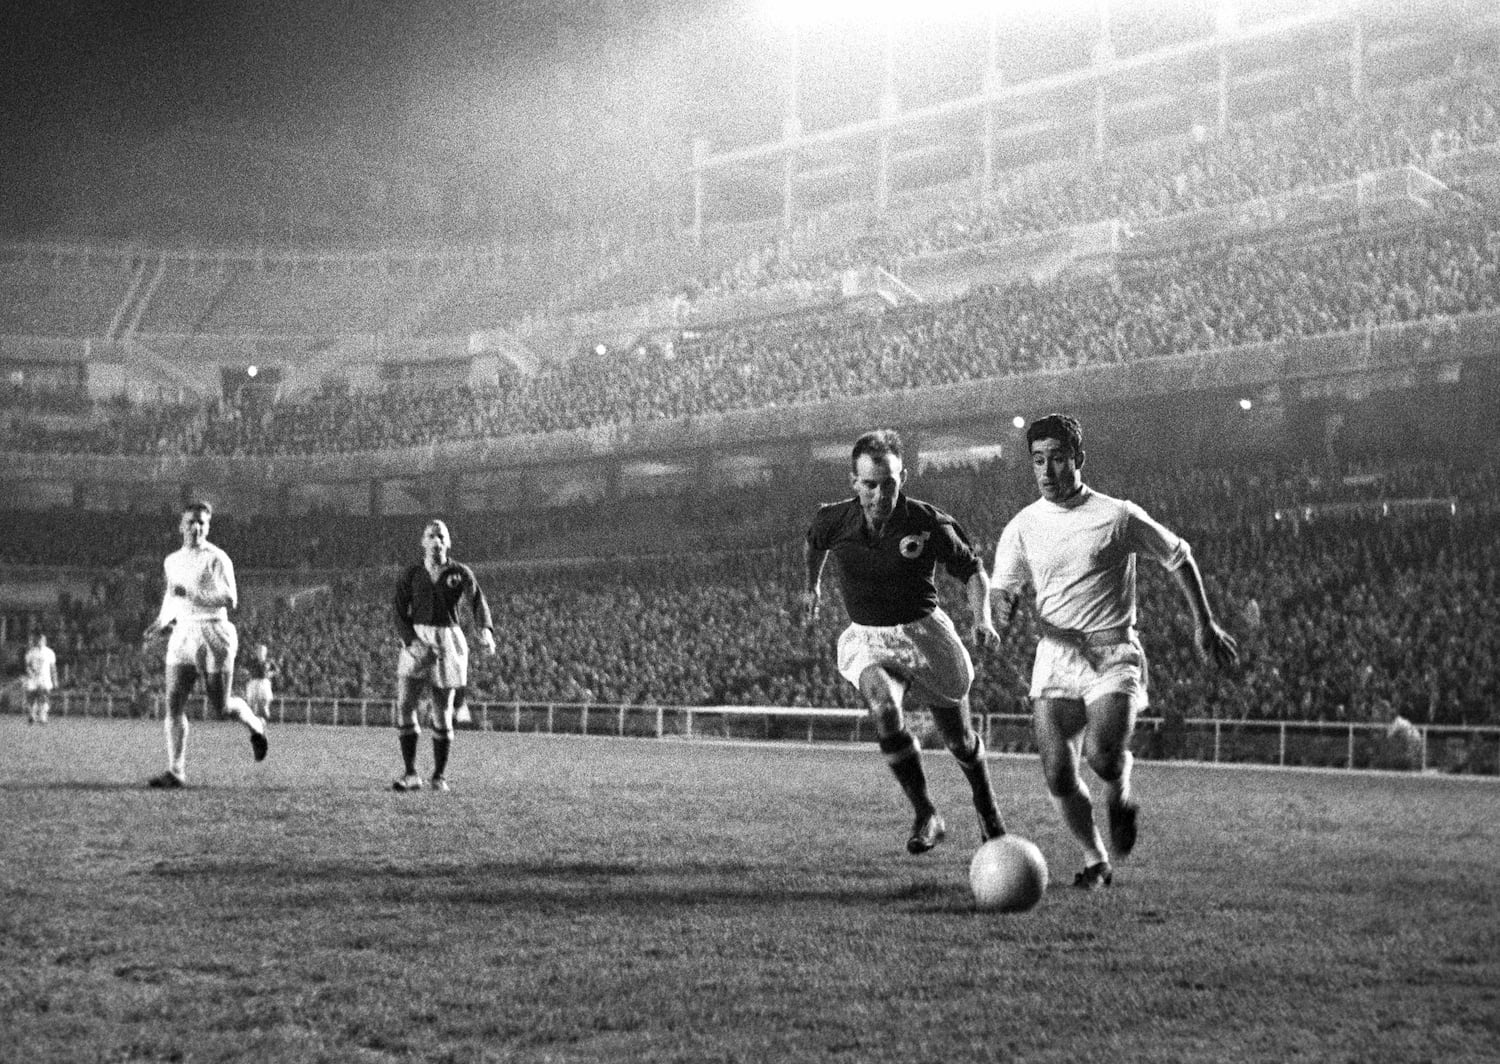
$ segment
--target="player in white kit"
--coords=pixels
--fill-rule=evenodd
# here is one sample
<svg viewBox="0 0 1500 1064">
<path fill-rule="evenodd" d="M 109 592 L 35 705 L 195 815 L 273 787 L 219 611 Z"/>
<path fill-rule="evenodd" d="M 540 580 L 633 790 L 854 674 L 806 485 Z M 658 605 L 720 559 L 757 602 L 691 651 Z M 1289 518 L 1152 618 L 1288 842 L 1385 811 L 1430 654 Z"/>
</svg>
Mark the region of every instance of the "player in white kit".
<svg viewBox="0 0 1500 1064">
<path fill-rule="evenodd" d="M 166 589 L 158 616 L 144 632 L 148 641 L 171 629 L 165 657 L 167 711 L 165 721 L 168 769 L 148 782 L 152 788 L 176 789 L 186 785 L 187 701 L 198 679 L 202 677 L 206 698 L 218 715 L 235 717 L 249 730 L 253 755 L 258 762 L 266 757 L 268 746 L 264 722 L 252 712 L 245 712 L 228 704 L 237 650 L 237 632 L 228 618 L 228 610 L 237 607 L 237 589 L 233 565 L 227 553 L 208 541 L 213 508 L 206 502 L 192 502 L 183 509 L 179 525 L 183 546 L 164 559 Z"/>
<path fill-rule="evenodd" d="M 47 724 L 50 708 L 50 695 L 56 686 L 56 654 L 48 645 L 45 633 L 33 632 L 29 640 L 29 646 L 24 658 L 25 668 L 23 683 L 29 723 Z"/>
<path fill-rule="evenodd" d="M 1008 626 L 1025 587 L 1033 588 L 1040 632 L 1030 688 L 1036 736 L 1046 784 L 1069 829 L 1084 849 L 1085 867 L 1074 884 L 1087 890 L 1112 883 L 1111 856 L 1095 823 L 1091 796 L 1080 775 L 1080 754 L 1103 784 L 1114 859 L 1126 857 L 1136 844 L 1138 812 L 1130 792 L 1132 757 L 1128 749 L 1137 714 L 1147 705 L 1147 664 L 1136 630 L 1135 556 L 1151 557 L 1173 575 L 1193 614 L 1197 648 L 1223 669 L 1239 661 L 1235 640 L 1215 622 L 1199 569 L 1186 542 L 1150 517 L 1140 506 L 1093 491 L 1080 477 L 1085 460 L 1080 423 L 1070 415 L 1052 414 L 1034 421 L 1026 430 L 1032 470 L 1041 498 L 1022 509 L 1006 526 L 997 547 L 991 582 L 997 625 Z"/>
</svg>

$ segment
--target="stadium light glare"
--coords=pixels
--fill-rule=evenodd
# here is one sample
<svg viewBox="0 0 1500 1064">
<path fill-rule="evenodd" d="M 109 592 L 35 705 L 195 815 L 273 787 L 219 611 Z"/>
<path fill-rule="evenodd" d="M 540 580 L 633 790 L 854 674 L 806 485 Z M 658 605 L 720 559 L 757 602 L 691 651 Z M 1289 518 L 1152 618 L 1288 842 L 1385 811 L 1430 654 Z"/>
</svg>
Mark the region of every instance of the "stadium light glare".
<svg viewBox="0 0 1500 1064">
<path fill-rule="evenodd" d="M 838 22 L 889 23 L 930 22 L 992 17 L 1008 21 L 1018 21 L 1041 14 L 1054 14 L 1062 9 L 1095 10 L 1100 0 L 760 0 L 761 9 L 770 21 L 783 26 L 798 27 Z"/>
<path fill-rule="evenodd" d="M 1216 8 L 1214 17 L 1216 32 L 1221 36 L 1231 36 L 1238 32 L 1240 25 L 1240 12 L 1237 0 L 1220 0 Z"/>
</svg>

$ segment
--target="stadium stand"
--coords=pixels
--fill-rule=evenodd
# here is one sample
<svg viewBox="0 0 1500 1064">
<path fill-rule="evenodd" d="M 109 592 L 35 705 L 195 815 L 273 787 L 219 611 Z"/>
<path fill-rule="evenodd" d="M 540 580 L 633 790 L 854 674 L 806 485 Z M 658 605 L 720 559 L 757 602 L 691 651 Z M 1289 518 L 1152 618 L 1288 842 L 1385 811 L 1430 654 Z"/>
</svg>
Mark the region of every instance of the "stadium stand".
<svg viewBox="0 0 1500 1064">
<path fill-rule="evenodd" d="M 1500 216 L 1481 187 L 1440 196 L 1400 219 L 1334 216 L 1288 232 L 1130 246 L 1131 228 L 1415 165 L 1433 171 L 1500 143 L 1500 100 L 1491 47 L 1477 45 L 1441 72 L 1378 87 L 1361 103 L 1315 88 L 1292 110 L 1174 139 L 1006 174 L 988 200 L 931 189 L 898 210 L 831 234 L 825 218 L 776 236 L 750 227 L 710 249 L 628 244 L 593 231 L 551 245 L 491 250 L 435 271 L 348 257 L 287 256 L 265 269 L 242 257 L 8 253 L 0 258 L 0 333 L 33 341 L 123 337 L 154 357 L 189 359 L 251 337 L 305 358 L 318 338 L 460 339 L 489 325 L 579 338 L 601 322 L 636 332 L 636 342 L 583 349 L 525 372 L 507 362 L 487 381 L 450 380 L 413 362 L 409 380 L 276 399 L 247 390 L 213 398 L 90 396 L 84 380 L 28 362 L 0 401 L 0 449 L 14 454 L 195 456 L 395 455 L 442 441 L 510 440 L 1022 377 L 1051 377 L 1208 350 L 1253 360 L 1263 345 L 1413 323 L 1491 321 L 1500 304 Z M 1159 703 L 1189 717 L 1382 721 L 1395 711 L 1420 724 L 1500 723 L 1495 453 L 1488 438 L 1463 459 L 1366 451 L 1342 465 L 1214 465 L 1210 454 L 1151 475 L 1122 462 L 1101 487 L 1140 500 L 1192 540 L 1246 659 L 1240 675 L 1226 680 L 1192 665 L 1172 587 L 1144 574 L 1145 628 Z M 452 514 L 458 556 L 482 565 L 502 624 L 500 656 L 476 662 L 475 699 L 853 706 L 827 651 L 839 610 L 809 634 L 796 622 L 797 536 L 823 491 L 791 478 L 725 496 L 687 489 L 659 498 L 557 503 L 538 510 Z M 215 538 L 267 586 L 327 588 L 304 602 L 280 593 L 246 604 L 241 635 L 276 647 L 288 696 L 386 698 L 391 683 L 386 569 L 410 555 L 421 518 L 289 513 L 239 518 L 216 519 Z M 173 515 L 149 505 L 80 522 L 78 507 L 5 513 L 0 565 L 33 574 L 67 569 L 88 588 L 51 609 L 11 611 L 2 629 L 8 653 L 34 622 L 50 628 L 71 689 L 117 693 L 142 706 L 160 683 L 157 655 L 136 647 Z M 922 257 L 1107 220 L 1126 236 L 1101 267 L 980 285 L 960 297 L 854 314 L 835 304 L 845 271 L 876 267 L 898 274 Z M 1031 490 L 1008 466 L 983 465 L 924 478 L 922 495 L 954 510 L 986 546 Z M 1018 708 L 1030 629 L 1024 622 L 982 671 L 975 704 L 992 711 Z"/>
</svg>

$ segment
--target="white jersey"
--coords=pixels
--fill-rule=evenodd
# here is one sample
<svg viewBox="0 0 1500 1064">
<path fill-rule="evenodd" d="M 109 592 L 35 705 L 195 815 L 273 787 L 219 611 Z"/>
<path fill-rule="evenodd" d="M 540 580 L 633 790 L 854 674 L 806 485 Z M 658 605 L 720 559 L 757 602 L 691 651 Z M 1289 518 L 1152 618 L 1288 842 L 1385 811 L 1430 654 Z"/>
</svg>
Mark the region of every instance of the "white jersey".
<svg viewBox="0 0 1500 1064">
<path fill-rule="evenodd" d="M 167 588 L 158 621 L 164 625 L 170 621 L 195 622 L 228 620 L 228 608 L 223 605 L 201 605 L 202 600 L 214 600 L 227 595 L 232 605 L 237 605 L 237 589 L 232 561 L 224 550 L 207 541 L 196 548 L 183 547 L 167 556 L 163 564 Z M 187 588 L 187 597 L 172 595 L 172 587 Z"/>
<path fill-rule="evenodd" d="M 997 545 L 992 581 L 993 589 L 1020 595 L 1028 585 L 1035 589 L 1035 604 L 1041 621 L 1057 628 L 1088 632 L 1136 624 L 1135 556 L 1140 553 L 1157 561 L 1170 572 L 1191 558 L 1189 544 L 1150 517 L 1138 504 L 1097 493 L 1085 485 L 1063 504 L 1039 499 L 1025 507 L 1007 524 Z"/>
<path fill-rule="evenodd" d="M 25 667 L 24 686 L 26 690 L 37 691 L 50 691 L 56 686 L 56 654 L 49 646 L 35 646 L 28 649 L 25 655 Z"/>
</svg>

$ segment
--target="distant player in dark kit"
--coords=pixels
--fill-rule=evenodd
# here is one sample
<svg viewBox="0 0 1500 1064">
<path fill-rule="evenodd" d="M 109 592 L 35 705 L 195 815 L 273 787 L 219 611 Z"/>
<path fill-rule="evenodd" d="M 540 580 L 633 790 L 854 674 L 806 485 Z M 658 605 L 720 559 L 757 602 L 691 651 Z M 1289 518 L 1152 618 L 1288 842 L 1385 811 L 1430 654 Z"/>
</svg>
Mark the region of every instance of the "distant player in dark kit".
<svg viewBox="0 0 1500 1064">
<path fill-rule="evenodd" d="M 426 693 L 431 697 L 434 768 L 430 783 L 435 791 L 448 791 L 446 774 L 455 722 L 455 692 L 467 686 L 468 646 L 458 617 L 461 604 L 468 601 L 483 648 L 492 655 L 496 650 L 490 609 L 473 569 L 450 558 L 451 540 L 447 525 L 441 520 L 428 521 L 421 537 L 424 561 L 407 569 L 398 582 L 394 598 L 394 620 L 403 647 L 398 657 L 396 715 L 404 773 L 392 785 L 397 792 L 419 791 L 424 785 L 416 770 L 422 696 Z"/>
<path fill-rule="evenodd" d="M 168 759 L 168 770 L 148 781 L 152 788 L 177 789 L 186 785 L 186 753 L 188 733 L 187 701 L 199 677 L 203 681 L 206 699 L 218 715 L 236 717 L 248 730 L 254 759 L 264 760 L 268 750 L 265 722 L 253 714 L 241 711 L 229 702 L 238 644 L 237 631 L 228 618 L 228 611 L 237 607 L 237 586 L 233 565 L 227 553 L 208 541 L 213 509 L 207 502 L 192 502 L 183 509 L 179 524 L 183 547 L 166 557 L 164 567 L 166 589 L 158 615 L 143 634 L 148 641 L 171 629 L 165 656 L 167 706 L 164 721 Z"/>
<path fill-rule="evenodd" d="M 247 681 L 245 687 L 245 698 L 252 711 L 261 718 L 269 721 L 274 695 L 272 680 L 279 675 L 279 668 L 269 657 L 268 646 L 264 643 L 259 643 L 254 647 L 251 659 L 246 664 Z"/>
<path fill-rule="evenodd" d="M 932 849 L 946 835 L 946 826 L 929 795 L 918 743 L 906 724 L 904 712 L 926 707 L 968 780 L 978 815 L 981 841 L 1006 833 L 992 788 L 982 739 L 971 727 L 968 696 L 975 670 L 952 621 L 940 607 L 934 576 L 939 563 L 966 586 L 976 646 L 997 646 L 987 576 L 964 531 L 950 515 L 902 493 L 907 477 L 899 434 L 887 429 L 861 435 L 852 448 L 850 478 L 855 497 L 819 508 L 806 538 L 806 589 L 802 600 L 807 623 L 816 620 L 824 560 L 832 554 L 850 624 L 838 641 L 839 672 L 861 691 L 875 726 L 880 749 L 916 814 L 906 850 L 915 855 Z"/>
<path fill-rule="evenodd" d="M 1220 667 L 1230 668 L 1239 660 L 1235 640 L 1214 621 L 1199 568 L 1187 543 L 1148 515 L 1138 504 L 1097 493 L 1081 480 L 1085 459 L 1081 424 L 1070 415 L 1054 414 L 1033 421 L 1026 432 L 1033 476 L 1041 497 L 1021 510 L 1006 526 L 997 545 L 992 581 L 1001 628 L 1009 625 L 1024 589 L 1033 588 L 1040 632 L 1030 687 L 1036 736 L 1046 785 L 1067 826 L 1084 849 L 1085 868 L 1075 876 L 1075 886 L 1090 890 L 1110 885 L 1114 876 L 1110 855 L 1096 825 L 1091 796 L 1080 775 L 1080 755 L 1103 784 L 1114 858 L 1126 857 L 1136 844 L 1138 809 L 1131 795 L 1132 756 L 1128 748 L 1137 715 L 1147 704 L 1147 662 L 1136 632 L 1136 556 L 1151 558 L 1172 574 L 1193 614 L 1197 649 Z"/>
</svg>

